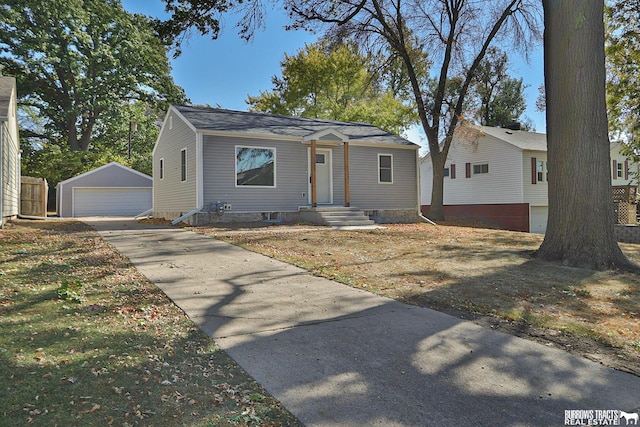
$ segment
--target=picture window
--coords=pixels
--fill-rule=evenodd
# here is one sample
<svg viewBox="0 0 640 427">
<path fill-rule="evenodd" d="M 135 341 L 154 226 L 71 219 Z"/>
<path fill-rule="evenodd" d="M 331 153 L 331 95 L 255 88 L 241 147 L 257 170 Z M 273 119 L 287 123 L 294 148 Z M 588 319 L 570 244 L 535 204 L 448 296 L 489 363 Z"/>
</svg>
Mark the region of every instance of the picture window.
<svg viewBox="0 0 640 427">
<path fill-rule="evenodd" d="M 246 146 L 236 146 L 236 150 L 235 154 L 236 160 L 236 186 L 249 187 L 275 187 L 276 177 L 276 152 L 275 148 L 250 147 Z"/>
</svg>

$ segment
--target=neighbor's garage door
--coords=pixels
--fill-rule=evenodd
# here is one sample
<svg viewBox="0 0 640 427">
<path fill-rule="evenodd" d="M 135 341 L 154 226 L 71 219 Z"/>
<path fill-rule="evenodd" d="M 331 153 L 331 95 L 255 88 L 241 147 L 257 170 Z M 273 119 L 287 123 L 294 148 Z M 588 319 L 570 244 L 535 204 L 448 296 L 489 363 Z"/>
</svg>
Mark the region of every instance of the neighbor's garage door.
<svg viewBox="0 0 640 427">
<path fill-rule="evenodd" d="M 532 233 L 545 234 L 547 225 L 548 210 L 548 206 L 531 206 L 530 217 L 530 232 Z"/>
<path fill-rule="evenodd" d="M 132 216 L 144 212 L 152 207 L 152 192 L 151 188 L 74 188 L 73 193 L 73 217 L 94 216 Z"/>
</svg>

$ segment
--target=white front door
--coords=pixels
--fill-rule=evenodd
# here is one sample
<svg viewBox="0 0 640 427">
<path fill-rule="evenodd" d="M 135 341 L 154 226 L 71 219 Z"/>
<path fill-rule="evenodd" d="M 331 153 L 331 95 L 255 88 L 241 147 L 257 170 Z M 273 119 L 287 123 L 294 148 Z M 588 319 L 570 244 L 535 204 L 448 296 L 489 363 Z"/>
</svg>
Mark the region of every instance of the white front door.
<svg viewBox="0 0 640 427">
<path fill-rule="evenodd" d="M 332 151 L 329 149 L 317 149 L 315 161 L 316 165 L 316 180 L 317 202 L 319 204 L 333 204 L 332 183 Z M 308 192 L 311 200 L 311 188 Z"/>
</svg>

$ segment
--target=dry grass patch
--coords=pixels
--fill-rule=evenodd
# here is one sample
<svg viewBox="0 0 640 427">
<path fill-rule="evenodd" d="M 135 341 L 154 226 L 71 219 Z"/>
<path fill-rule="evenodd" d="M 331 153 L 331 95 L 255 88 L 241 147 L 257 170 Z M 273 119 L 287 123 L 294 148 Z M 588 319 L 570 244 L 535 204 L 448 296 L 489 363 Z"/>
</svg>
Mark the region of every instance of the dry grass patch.
<svg viewBox="0 0 640 427">
<path fill-rule="evenodd" d="M 640 277 L 634 274 L 610 271 L 600 272 L 565 267 L 531 258 L 543 239 L 540 235 L 486 229 L 440 225 L 436 227 L 427 224 L 389 225 L 386 229 L 359 231 L 337 231 L 324 228 L 297 232 L 282 232 L 282 227 L 257 230 L 244 229 L 240 232 L 201 227 L 198 231 L 307 269 L 314 274 L 332 279 L 401 301 L 457 314 L 506 331 L 544 340 L 617 368 L 640 374 Z M 635 262 L 640 264 L 640 245 L 620 244 L 627 256 Z"/>
</svg>

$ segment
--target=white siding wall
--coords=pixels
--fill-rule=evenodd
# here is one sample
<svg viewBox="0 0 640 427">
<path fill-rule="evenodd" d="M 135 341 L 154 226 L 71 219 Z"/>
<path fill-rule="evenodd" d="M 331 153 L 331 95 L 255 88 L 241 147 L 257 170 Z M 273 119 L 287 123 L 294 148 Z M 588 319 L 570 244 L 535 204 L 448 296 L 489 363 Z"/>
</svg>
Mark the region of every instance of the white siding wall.
<svg viewBox="0 0 640 427">
<path fill-rule="evenodd" d="M 475 141 L 453 141 L 445 166 L 451 170 L 451 164 L 455 165 L 455 179 L 450 176 L 444 178 L 444 204 L 487 204 L 510 203 L 523 203 L 522 179 L 523 175 L 522 153 L 520 149 L 487 135 L 479 138 Z M 426 205 L 431 204 L 432 174 L 432 168 L 431 159 L 427 157 L 421 163 L 420 169 L 421 177 L 421 204 Z M 488 163 L 490 171 L 486 174 L 473 174 L 473 164 Z M 466 163 L 471 163 L 472 173 L 470 178 L 466 178 Z"/>
<path fill-rule="evenodd" d="M 610 175 L 612 179 L 612 186 L 633 185 L 638 185 L 638 172 L 639 165 L 633 163 L 620 153 L 620 144 L 612 144 L 610 153 L 611 159 L 611 171 Z M 614 163 L 616 166 L 616 170 L 620 164 L 621 165 L 622 171 L 622 177 L 618 177 L 613 171 Z"/>
<path fill-rule="evenodd" d="M 547 162 L 547 153 L 542 151 L 524 151 L 522 158 L 524 194 L 524 202 L 528 203 L 532 206 L 548 206 L 548 184 L 546 180 L 546 172 L 543 180 L 541 181 L 536 180 L 536 184 L 532 184 L 532 157 L 539 161 Z"/>
<path fill-rule="evenodd" d="M 153 192 L 154 212 L 164 213 L 169 212 L 186 213 L 196 208 L 196 133 L 171 109 L 167 117 L 153 153 Z M 183 148 L 187 148 L 187 181 L 181 182 L 181 152 Z M 164 178 L 160 179 L 159 163 L 162 157 L 164 161 Z"/>
<path fill-rule="evenodd" d="M 11 92 L 7 114 L 7 121 L 0 121 L 0 139 L 1 149 L 0 168 L 2 187 L 0 190 L 0 197 L 2 197 L 2 211 L 0 214 L 4 217 L 11 217 L 19 215 L 20 203 L 20 189 L 21 181 L 20 156 L 16 100 L 16 92 L 13 88 Z"/>
</svg>

